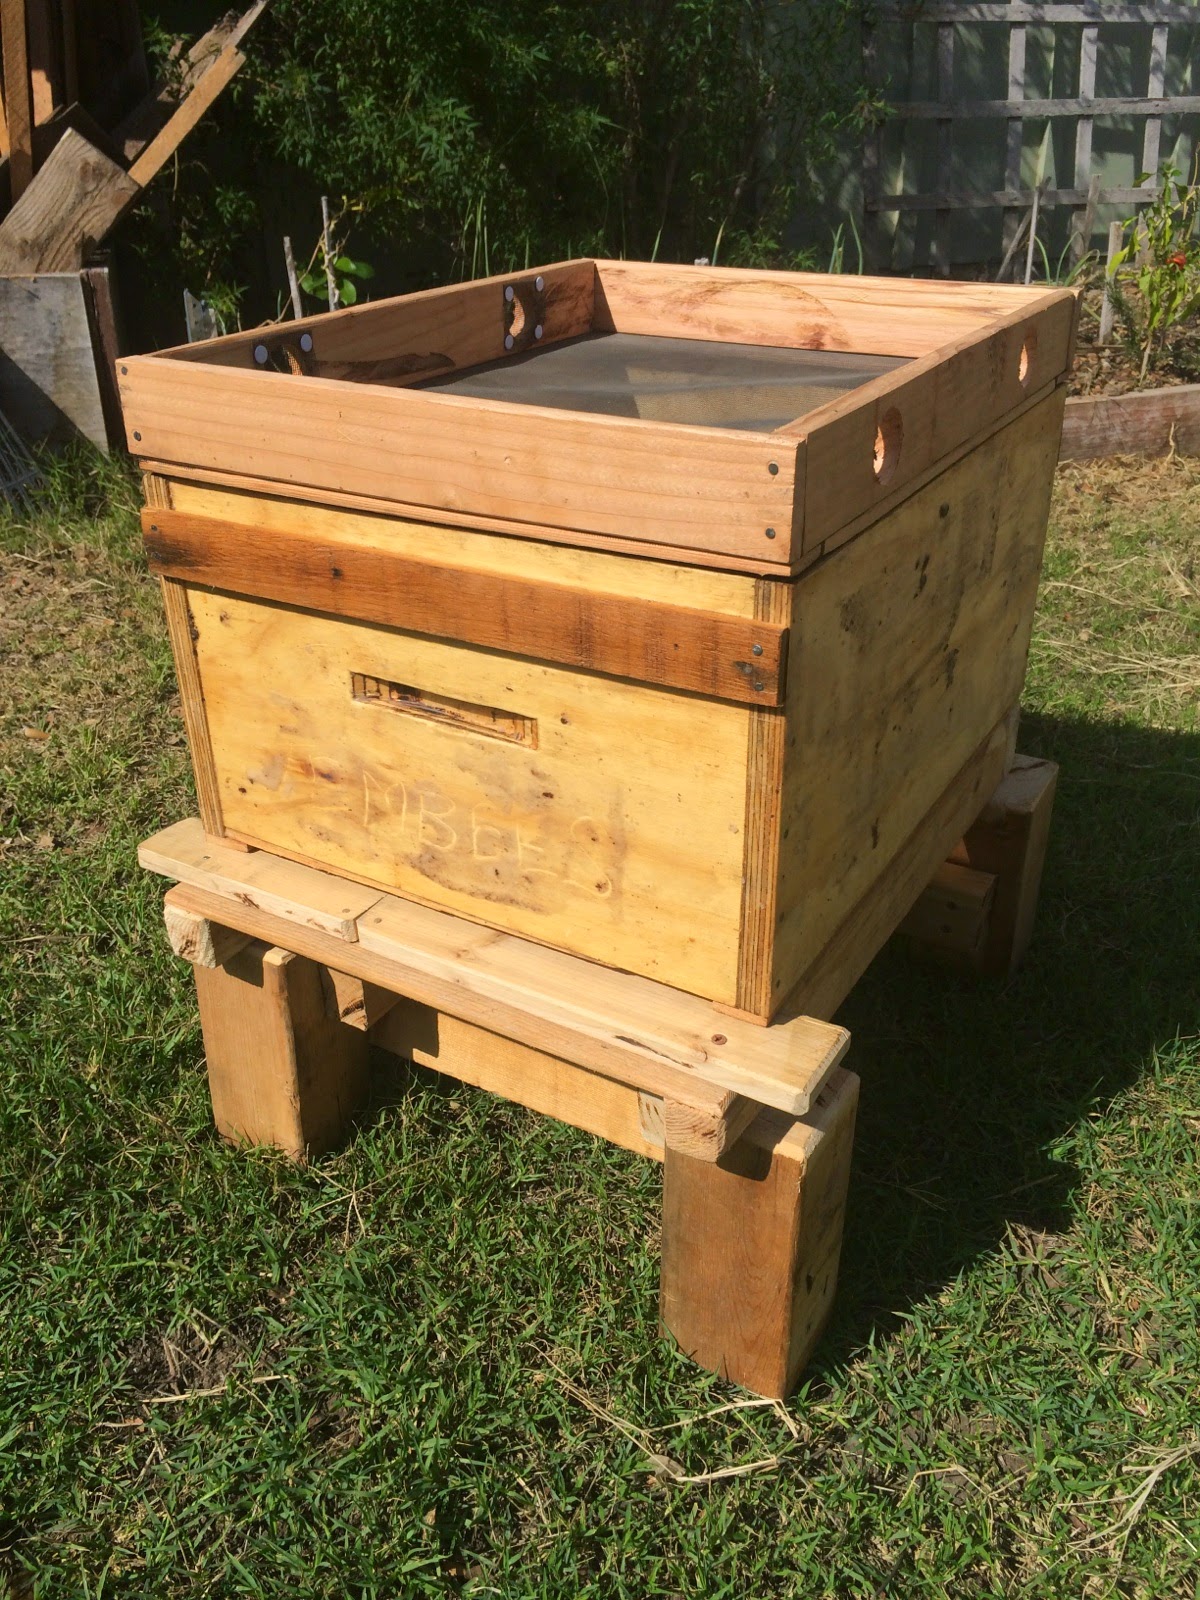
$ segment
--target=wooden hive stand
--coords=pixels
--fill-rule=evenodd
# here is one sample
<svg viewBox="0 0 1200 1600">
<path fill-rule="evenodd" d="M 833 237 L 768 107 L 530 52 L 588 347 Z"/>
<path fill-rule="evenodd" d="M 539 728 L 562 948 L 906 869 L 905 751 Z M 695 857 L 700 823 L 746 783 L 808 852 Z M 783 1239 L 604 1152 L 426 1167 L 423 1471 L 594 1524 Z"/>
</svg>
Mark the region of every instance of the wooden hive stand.
<svg viewBox="0 0 1200 1600">
<path fill-rule="evenodd" d="M 499 932 L 262 851 L 246 851 L 207 837 L 199 820 L 189 818 L 150 838 L 138 852 L 142 865 L 175 881 L 164 902 L 171 948 L 194 967 L 215 1125 L 232 1142 L 276 1146 L 301 1162 L 337 1145 L 367 1094 L 369 1044 L 507 1098 L 664 1163 L 661 1322 L 685 1352 L 703 1365 L 761 1395 L 788 1395 L 821 1335 L 835 1292 L 859 1081 L 842 1064 L 850 1039 L 845 1030 L 789 1009 L 770 1028 L 736 1017 L 697 997 Z M 901 930 L 952 962 L 987 972 L 1011 971 L 1029 937 L 1056 778 L 1054 765 L 1017 756 L 995 795 L 904 921 Z M 810 990 L 831 1015 L 860 971 L 836 946 Z"/>
</svg>

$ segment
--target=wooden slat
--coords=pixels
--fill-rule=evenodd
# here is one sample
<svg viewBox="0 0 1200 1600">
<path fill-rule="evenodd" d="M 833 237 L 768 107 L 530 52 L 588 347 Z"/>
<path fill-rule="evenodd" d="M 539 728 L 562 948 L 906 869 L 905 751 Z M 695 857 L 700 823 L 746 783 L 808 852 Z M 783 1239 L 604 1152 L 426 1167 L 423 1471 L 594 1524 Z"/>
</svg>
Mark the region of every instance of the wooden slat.
<svg viewBox="0 0 1200 1600">
<path fill-rule="evenodd" d="M 676 1086 L 691 1084 L 740 1095 L 798 1116 L 804 1113 L 849 1046 L 846 1031 L 800 1016 L 769 1030 L 723 1015 L 704 1000 L 389 896 L 355 913 L 357 940 L 329 964 L 621 1080 L 673 1099 Z M 210 891 L 227 902 L 230 924 L 257 933 L 249 913 L 272 903 L 297 931 L 337 932 L 340 924 L 329 908 L 343 912 L 354 903 L 355 886 L 331 875 L 296 867 L 264 852 L 245 856 L 209 851 L 199 821 L 189 818 L 147 841 L 138 851 L 142 866 Z M 516 1016 L 526 1019 L 513 1032 Z"/>
<path fill-rule="evenodd" d="M 943 120 L 948 114 L 957 120 L 1007 119 L 1019 115 L 1030 118 L 1075 117 L 1087 122 L 1096 117 L 1119 117 L 1150 114 L 1192 114 L 1200 109 L 1200 96 L 1182 96 L 1156 99 L 1134 96 L 1096 98 L 1082 95 L 1073 97 L 1015 100 L 967 100 L 952 102 L 949 106 L 939 101 L 909 101 L 889 105 L 889 113 L 900 121 Z M 1081 188 L 1087 187 L 1078 176 L 1080 166 L 1076 160 L 1076 185 Z M 1087 169 L 1090 172 L 1090 145 L 1086 145 Z"/>
<path fill-rule="evenodd" d="M 15 275 L 80 269 L 91 246 L 103 239 L 142 190 L 132 178 L 74 129 L 68 129 L 36 176 L 0 226 L 0 273 Z"/>
<path fill-rule="evenodd" d="M 963 209 L 976 210 L 988 206 L 1029 206 L 1032 202 L 1034 190 L 999 189 L 990 191 L 957 191 L 947 194 L 919 193 L 879 197 L 877 204 L 881 211 L 916 211 L 946 209 Z M 1153 199 L 1155 190 L 1146 186 L 1118 186 L 1098 190 L 1097 201 L 1101 204 L 1134 204 Z M 1043 206 L 1076 206 L 1086 203 L 1089 191 L 1085 189 L 1059 188 L 1041 190 L 1039 204 Z"/>
<path fill-rule="evenodd" d="M 1075 129 L 1075 186 L 1088 190 L 1083 209 L 1076 215 L 1071 244 L 1072 261 L 1079 261 L 1090 245 L 1090 234 L 1099 187 L 1099 174 L 1092 174 L 1092 155 L 1093 116 L 1099 114 L 1094 97 L 1098 48 L 1098 26 L 1086 25 L 1081 29 L 1078 80 L 1080 110 Z"/>
<path fill-rule="evenodd" d="M 120 383 L 130 446 L 136 453 L 184 466 L 218 469 L 281 482 L 356 492 L 433 509 L 462 509 L 494 517 L 620 535 L 669 547 L 702 548 L 789 561 L 798 449 L 780 436 L 556 411 L 453 396 L 215 366 L 151 356 L 122 361 Z"/>
<path fill-rule="evenodd" d="M 991 319 L 1034 302 L 1037 292 L 1010 285 L 944 283 L 918 280 L 598 261 L 595 327 L 617 332 L 902 356 L 923 356 L 954 339 L 978 333 Z"/>
<path fill-rule="evenodd" d="M 693 1138 L 692 1153 L 714 1161 L 734 1142 L 746 1124 L 747 1108 L 742 1096 L 697 1078 L 661 1060 L 624 1053 L 617 1072 L 588 1037 L 559 1026 L 533 1011 L 477 995 L 472 988 L 433 975 L 357 943 L 347 944 L 329 934 L 266 912 L 259 905 L 190 886 L 179 886 L 179 903 L 201 916 L 231 924 L 269 943 L 274 932 L 298 953 L 402 993 L 405 999 L 598 1075 L 660 1100 L 667 1096 L 690 1109 Z M 564 1118 L 585 1126 L 581 1116 Z M 586 1092 L 579 1097 L 585 1106 L 590 1097 Z M 387 1019 L 381 1026 L 387 1040 Z"/>
<path fill-rule="evenodd" d="M 964 338 L 871 382 L 781 430 L 806 439 L 806 489 L 801 548 L 811 549 L 924 473 L 990 424 L 997 425 L 1031 395 L 1066 372 L 1079 296 L 1075 291 L 1057 290 L 996 321 L 986 338 Z M 894 464 L 876 476 L 876 450 L 881 434 L 895 453 Z"/>
<path fill-rule="evenodd" d="M 315 374 L 370 382 L 373 369 L 390 384 L 416 383 L 436 374 L 505 358 L 508 317 L 505 290 L 511 287 L 518 299 L 536 313 L 521 348 L 532 343 L 532 326 L 542 325 L 541 348 L 588 333 L 592 326 L 595 269 L 591 260 L 584 258 L 425 291 L 300 318 L 274 328 L 237 333 L 160 352 L 164 358 L 254 368 L 254 348 L 264 342 L 271 350 L 282 344 L 300 356 L 299 336 L 310 332 L 314 342 L 310 360 Z"/>
<path fill-rule="evenodd" d="M 257 907 L 289 924 L 316 929 L 351 944 L 358 936 L 357 919 L 380 900 L 380 892 L 283 859 L 264 851 L 245 853 L 209 844 L 199 819 L 187 819 L 162 831 L 139 847 L 139 861 L 144 868 L 212 893 L 233 903 Z"/>
<path fill-rule="evenodd" d="M 1200 456 L 1200 385 L 1186 385 L 1131 394 L 1072 398 L 1066 404 L 1060 459 L 1064 461 L 1083 461 L 1123 455 L 1163 455 L 1173 450 L 1184 456 Z"/>
<path fill-rule="evenodd" d="M 1191 4 L 1109 4 L 1107 0 L 1095 0 L 1082 4 L 1060 3 L 1056 0 L 961 0 L 911 0 L 902 4 L 877 4 L 872 9 L 878 21 L 901 21 L 914 23 L 979 22 L 1072 23 L 1196 25 L 1196 11 Z"/>
<path fill-rule="evenodd" d="M 942 22 L 937 29 L 937 77 L 938 101 L 948 109 L 936 120 L 936 184 L 939 192 L 949 192 L 952 186 L 953 115 L 949 108 L 953 101 L 955 24 Z M 935 269 L 940 276 L 948 278 L 950 269 L 949 235 L 950 211 L 935 212 L 933 252 Z"/>
<path fill-rule="evenodd" d="M 643 1114 L 640 1091 L 452 1016 L 404 999 L 372 1031 L 372 1042 L 379 1048 L 424 1067 L 479 1088 L 660 1162 L 664 1154 L 662 1112 L 654 1123 Z"/>
<path fill-rule="evenodd" d="M 1007 94 L 1010 102 L 1023 102 L 1025 93 L 1027 31 L 1023 23 L 1013 23 L 1009 30 Z M 1024 124 L 1023 113 L 1013 113 L 1007 127 L 1004 183 L 1007 189 L 1020 190 Z M 1009 207 L 1004 210 L 1003 245 L 1006 253 L 1012 249 L 1023 215 L 1022 209 Z"/>
<path fill-rule="evenodd" d="M 1164 22 L 1157 22 L 1152 30 L 1146 95 L 1148 100 L 1155 100 L 1162 97 L 1165 85 L 1166 63 L 1168 44 L 1168 25 Z M 1158 113 L 1147 116 L 1143 138 L 1142 171 L 1156 178 L 1160 158 L 1161 117 Z"/>
<path fill-rule="evenodd" d="M 10 193 L 14 205 L 24 193 L 33 178 L 32 136 L 33 132 L 33 112 L 26 23 L 25 0 L 0 0 L 0 33 L 3 41 L 4 105 L 7 129 Z"/>
<path fill-rule="evenodd" d="M 769 621 L 758 622 L 552 584 L 532 582 L 468 568 L 406 558 L 388 550 L 386 524 L 377 538 L 316 536 L 300 529 L 281 534 L 258 527 L 148 508 L 142 516 L 147 555 L 158 574 L 232 592 L 464 642 L 532 658 L 752 704 L 778 704 L 783 694 L 787 629 Z"/>
</svg>

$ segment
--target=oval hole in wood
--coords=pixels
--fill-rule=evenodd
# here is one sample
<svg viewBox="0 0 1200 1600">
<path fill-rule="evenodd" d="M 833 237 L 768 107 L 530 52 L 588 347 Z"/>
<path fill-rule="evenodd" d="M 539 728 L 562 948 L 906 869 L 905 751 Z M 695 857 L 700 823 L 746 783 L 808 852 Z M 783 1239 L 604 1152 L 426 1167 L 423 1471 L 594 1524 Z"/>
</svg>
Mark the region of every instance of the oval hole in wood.
<svg viewBox="0 0 1200 1600">
<path fill-rule="evenodd" d="M 894 475 L 899 461 L 903 435 L 902 419 L 898 410 L 893 407 L 884 412 L 877 423 L 873 459 L 873 469 L 876 480 L 880 485 L 886 485 Z"/>
</svg>

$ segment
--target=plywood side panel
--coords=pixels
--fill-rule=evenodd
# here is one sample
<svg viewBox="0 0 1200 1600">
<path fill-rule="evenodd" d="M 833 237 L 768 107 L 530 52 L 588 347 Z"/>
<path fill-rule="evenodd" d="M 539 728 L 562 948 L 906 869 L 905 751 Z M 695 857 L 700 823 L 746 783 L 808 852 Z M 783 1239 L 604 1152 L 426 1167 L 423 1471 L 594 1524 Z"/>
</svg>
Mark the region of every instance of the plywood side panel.
<svg viewBox="0 0 1200 1600">
<path fill-rule="evenodd" d="M 132 357 L 120 364 L 120 386 L 130 446 L 138 455 L 177 465 L 214 469 L 299 485 L 367 494 L 396 502 L 622 536 L 670 547 L 706 549 L 758 559 L 790 560 L 798 444 L 780 437 L 473 400 L 447 395 L 147 357 Z"/>
<path fill-rule="evenodd" d="M 747 575 L 542 542 L 529 539 L 312 504 L 278 496 L 270 496 L 173 479 L 170 503 L 176 511 L 249 524 L 278 533 L 299 532 L 334 538 L 362 538 L 407 558 L 435 559 L 445 568 L 462 567 L 527 580 L 544 581 L 592 592 L 643 598 L 746 618 L 755 617 L 755 581 Z"/>
<path fill-rule="evenodd" d="M 917 357 L 956 339 L 981 333 L 992 319 L 1035 306 L 1046 292 L 991 284 L 950 285 L 918 280 L 727 269 L 614 261 L 598 261 L 594 325 L 598 330 L 799 348 Z"/>
<path fill-rule="evenodd" d="M 859 902 L 980 744 L 1019 699 L 1025 671 L 1063 404 L 1060 390 L 924 488 L 876 525 L 809 570 L 799 582 L 793 633 L 774 994 L 781 1001 L 834 933 L 849 907 Z M 928 882 L 942 857 L 936 854 L 917 883 Z"/>
<path fill-rule="evenodd" d="M 712 998 L 733 1001 L 737 983 L 749 709 L 302 612 L 192 589 L 190 598 L 225 827 L 252 842 L 314 860 L 421 901 Z M 356 699 L 356 675 L 498 714 L 502 736 Z"/>
</svg>

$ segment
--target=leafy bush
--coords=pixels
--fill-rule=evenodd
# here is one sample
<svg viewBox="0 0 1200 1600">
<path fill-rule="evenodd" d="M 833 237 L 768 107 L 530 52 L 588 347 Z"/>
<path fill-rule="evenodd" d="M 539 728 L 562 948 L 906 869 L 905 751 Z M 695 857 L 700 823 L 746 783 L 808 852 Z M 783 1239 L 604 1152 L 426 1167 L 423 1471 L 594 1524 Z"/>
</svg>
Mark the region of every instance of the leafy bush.
<svg viewBox="0 0 1200 1600">
<path fill-rule="evenodd" d="M 582 252 L 762 263 L 789 259 L 783 236 L 806 170 L 829 154 L 836 130 L 865 112 L 858 57 L 860 0 L 601 0 L 586 6 L 519 0 L 276 0 L 248 40 L 249 67 L 219 116 L 233 160 L 197 142 L 172 196 L 167 237 L 178 262 L 225 302 L 251 274 L 238 254 L 263 245 L 263 188 L 291 182 L 315 220 L 317 195 L 328 193 L 355 224 L 354 256 L 389 249 L 420 282 L 468 276 Z M 317 233 L 295 240 L 302 261 Z M 271 265 L 276 289 L 282 285 L 282 260 Z"/>
<path fill-rule="evenodd" d="M 1113 257 L 1106 287 L 1132 353 L 1140 362 L 1139 382 L 1144 382 L 1150 369 L 1161 359 L 1172 335 L 1200 314 L 1200 240 L 1197 236 L 1197 223 L 1200 218 L 1200 184 L 1195 167 L 1190 181 L 1185 181 L 1178 169 L 1166 164 L 1161 170 L 1157 199 L 1124 224 L 1127 241 Z"/>
</svg>

